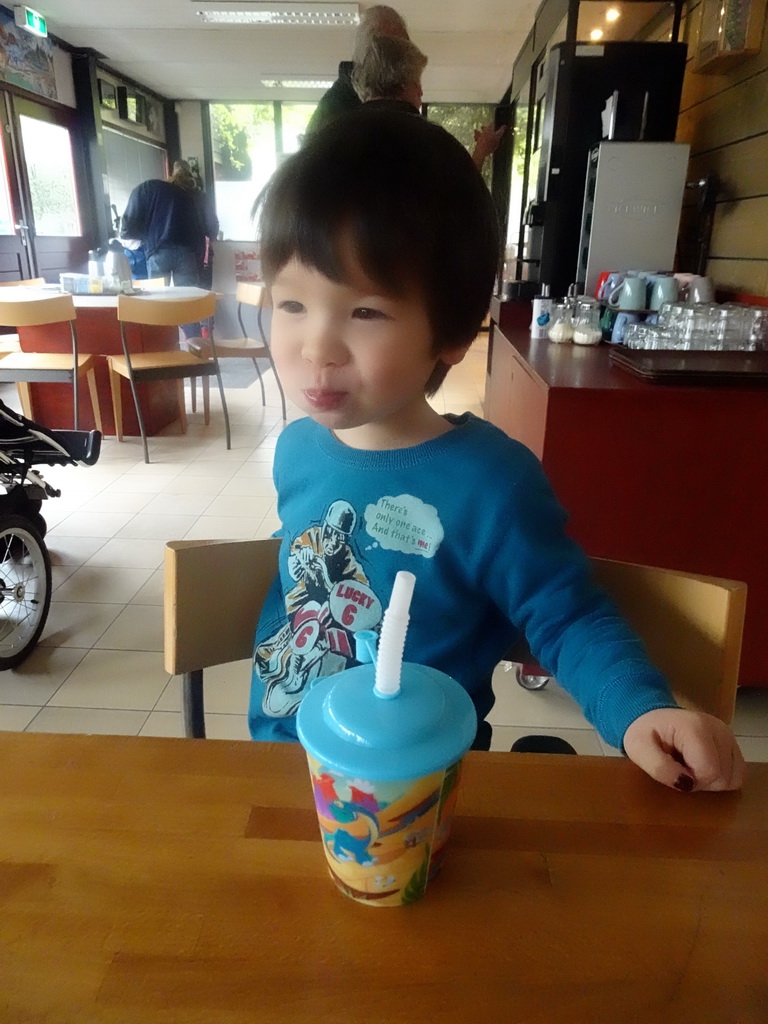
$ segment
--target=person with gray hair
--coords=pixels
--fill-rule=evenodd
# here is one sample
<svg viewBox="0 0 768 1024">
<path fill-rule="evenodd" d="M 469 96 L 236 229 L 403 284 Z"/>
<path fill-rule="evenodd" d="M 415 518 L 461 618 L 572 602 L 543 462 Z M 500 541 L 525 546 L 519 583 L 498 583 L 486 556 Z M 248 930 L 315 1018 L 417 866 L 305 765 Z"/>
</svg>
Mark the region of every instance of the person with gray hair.
<svg viewBox="0 0 768 1024">
<path fill-rule="evenodd" d="M 378 108 L 385 106 L 391 109 L 400 109 L 406 112 L 420 113 L 422 98 L 421 77 L 429 59 L 408 39 L 382 35 L 372 37 L 365 53 L 357 52 L 351 77 L 351 82 L 363 104 Z M 491 124 L 475 130 L 472 158 L 478 170 L 482 171 L 485 160 L 495 151 L 504 132 L 504 126 L 495 130 Z"/>
<path fill-rule="evenodd" d="M 422 97 L 421 77 L 429 59 L 408 39 L 386 36 L 375 36 L 371 40 L 365 52 L 354 64 L 351 80 L 359 98 L 364 103 L 375 101 L 398 101 L 408 103 L 419 111 Z"/>
<path fill-rule="evenodd" d="M 351 76 L 355 62 L 361 59 L 367 51 L 372 40 L 379 36 L 395 36 L 408 41 L 409 37 L 406 23 L 402 17 L 394 8 L 384 5 L 374 5 L 367 8 L 363 13 L 356 32 L 352 61 L 344 61 L 339 64 L 337 79 L 332 86 L 321 98 L 308 124 L 305 137 L 309 138 L 323 126 L 343 113 L 357 109 L 362 104 L 351 82 Z"/>
</svg>

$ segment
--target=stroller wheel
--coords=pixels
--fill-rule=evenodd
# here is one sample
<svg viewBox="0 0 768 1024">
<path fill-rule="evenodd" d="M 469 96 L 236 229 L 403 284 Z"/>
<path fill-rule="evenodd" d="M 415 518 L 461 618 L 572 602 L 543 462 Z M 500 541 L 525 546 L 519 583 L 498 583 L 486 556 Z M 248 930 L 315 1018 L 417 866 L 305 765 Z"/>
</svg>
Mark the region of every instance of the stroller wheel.
<svg viewBox="0 0 768 1024">
<path fill-rule="evenodd" d="M 12 668 L 21 663 L 36 646 L 48 616 L 51 597 L 51 567 L 49 554 L 40 534 L 26 517 L 0 513 L 0 670 Z"/>
</svg>

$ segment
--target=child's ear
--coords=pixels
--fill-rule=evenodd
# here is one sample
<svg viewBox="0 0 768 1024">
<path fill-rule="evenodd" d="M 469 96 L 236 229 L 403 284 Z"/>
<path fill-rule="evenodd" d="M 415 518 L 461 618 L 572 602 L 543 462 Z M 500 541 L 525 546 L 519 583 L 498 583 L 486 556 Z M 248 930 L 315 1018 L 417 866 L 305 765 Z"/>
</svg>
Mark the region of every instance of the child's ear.
<svg viewBox="0 0 768 1024">
<path fill-rule="evenodd" d="M 440 360 L 444 363 L 450 366 L 455 366 L 463 360 L 472 342 L 462 343 L 452 348 L 442 350 L 439 355 Z"/>
</svg>

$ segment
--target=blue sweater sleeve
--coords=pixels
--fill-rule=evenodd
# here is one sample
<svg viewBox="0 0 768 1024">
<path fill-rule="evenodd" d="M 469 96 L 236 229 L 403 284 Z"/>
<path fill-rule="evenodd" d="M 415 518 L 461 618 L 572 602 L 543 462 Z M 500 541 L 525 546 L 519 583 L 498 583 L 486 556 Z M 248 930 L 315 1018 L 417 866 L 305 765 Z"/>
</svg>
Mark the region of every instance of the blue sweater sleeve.
<svg viewBox="0 0 768 1024">
<path fill-rule="evenodd" d="M 520 461 L 512 476 L 513 482 L 502 503 L 499 516 L 507 520 L 496 532 L 503 539 L 489 559 L 486 571 L 495 593 L 506 595 L 505 611 L 523 631 L 535 657 L 579 703 L 588 719 L 608 743 L 621 749 L 625 730 L 637 717 L 651 710 L 677 706 L 663 675 L 649 663 L 641 641 L 625 622 L 608 596 L 592 580 L 590 561 L 566 533 L 566 519 L 536 458 L 522 446 L 515 457 Z"/>
</svg>

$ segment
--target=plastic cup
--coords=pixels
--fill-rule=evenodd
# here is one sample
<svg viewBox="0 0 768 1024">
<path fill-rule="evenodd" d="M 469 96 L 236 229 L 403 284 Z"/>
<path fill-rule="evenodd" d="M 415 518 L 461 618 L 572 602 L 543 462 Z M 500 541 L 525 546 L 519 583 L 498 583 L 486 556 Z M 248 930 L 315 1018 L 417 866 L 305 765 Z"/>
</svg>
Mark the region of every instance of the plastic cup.
<svg viewBox="0 0 768 1024">
<path fill-rule="evenodd" d="M 393 906 L 411 903 L 421 897 L 443 858 L 458 790 L 461 759 L 473 742 L 477 724 L 475 709 L 466 691 L 452 677 L 423 666 L 404 662 L 398 692 L 383 696 L 376 690 L 374 667 L 368 663 L 317 681 L 300 703 L 297 722 L 298 736 L 306 751 L 325 854 L 333 881 L 350 898 L 370 906 Z"/>
</svg>

